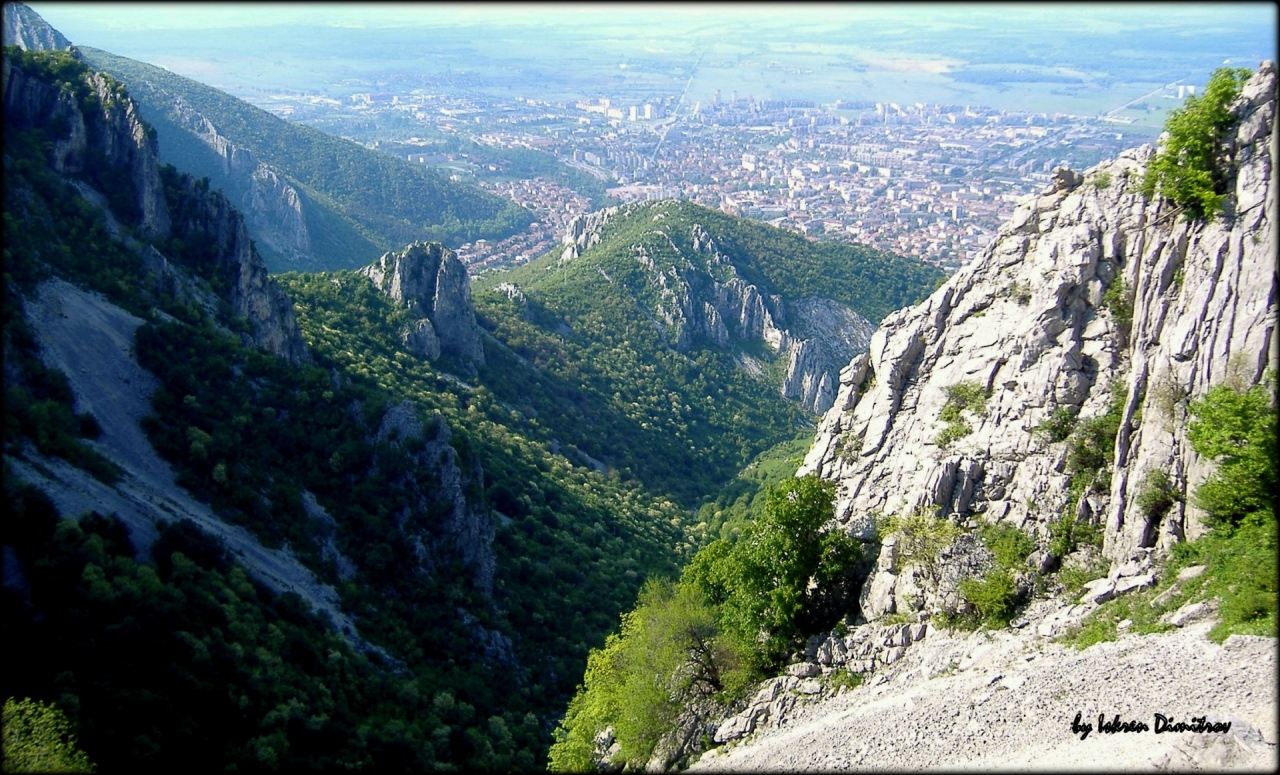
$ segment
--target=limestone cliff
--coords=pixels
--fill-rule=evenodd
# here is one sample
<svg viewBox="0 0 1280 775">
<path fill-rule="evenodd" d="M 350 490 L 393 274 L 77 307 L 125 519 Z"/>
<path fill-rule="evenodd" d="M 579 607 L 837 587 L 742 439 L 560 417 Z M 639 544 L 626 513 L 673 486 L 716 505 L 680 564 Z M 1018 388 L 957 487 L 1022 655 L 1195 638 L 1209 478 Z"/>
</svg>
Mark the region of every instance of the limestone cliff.
<svg viewBox="0 0 1280 775">
<path fill-rule="evenodd" d="M 180 96 L 172 96 L 166 118 L 204 145 L 216 158 L 221 174 L 219 182 L 243 214 L 251 231 L 267 248 L 290 262 L 312 258 L 312 241 L 304 211 L 305 198 L 295 185 L 278 169 L 258 161 L 251 151 L 239 147 L 221 134 L 207 117 L 188 106 Z"/>
<path fill-rule="evenodd" d="M 410 498 L 396 518 L 398 526 L 414 545 L 420 571 L 431 574 L 435 569 L 432 557 L 457 558 L 470 570 L 473 586 L 487 596 L 491 594 L 496 561 L 493 546 L 495 528 L 491 516 L 467 501 L 464 490 L 472 481 L 478 489 L 483 490 L 483 473 L 477 460 L 473 460 L 469 471 L 465 472 L 459 467 L 457 453 L 449 443 L 452 433 L 446 421 L 437 412 L 427 428 L 417 417 L 411 401 L 405 401 L 387 410 L 373 439 L 374 442 L 415 449 L 410 455 L 417 469 L 433 472 L 439 484 L 429 492 L 422 491 L 412 473 L 405 473 L 402 479 Z M 429 515 L 443 513 L 442 518 Z"/>
<path fill-rule="evenodd" d="M 19 2 L 5 2 L 3 8 L 3 46 L 13 45 L 23 50 L 65 50 L 71 48 L 71 42 L 26 5 Z"/>
<path fill-rule="evenodd" d="M 175 236 L 204 240 L 212 265 L 211 270 L 224 279 L 229 289 L 229 298 L 234 314 L 247 319 L 251 325 L 253 343 L 293 362 L 309 361 L 310 357 L 297 325 L 291 300 L 270 277 L 250 238 L 244 219 L 221 192 L 211 192 L 189 177 L 185 177 L 183 194 L 196 205 L 185 210 L 186 217 L 172 224 Z"/>
<path fill-rule="evenodd" d="M 839 368 L 865 347 L 875 326 L 842 303 L 821 296 L 786 300 L 746 278 L 701 222 L 692 224 L 684 251 L 663 227 L 664 212 L 652 212 L 653 229 L 662 238 L 658 249 L 635 243 L 629 250 L 645 274 L 645 288 L 639 290 L 639 301 L 670 347 L 683 352 L 699 344 L 737 351 L 744 368 L 758 376 L 764 370 L 754 354 L 762 344 L 770 356 L 786 360 L 787 368 L 779 389 L 782 395 L 819 414 L 832 406 Z M 616 219 L 642 217 L 665 203 L 641 203 L 578 216 L 566 227 L 560 263 L 567 264 L 603 241 L 606 226 Z"/>
<path fill-rule="evenodd" d="M 100 179 L 109 172 L 118 176 L 109 182 L 117 184 L 106 192 L 113 203 L 131 212 L 119 213 L 149 236 L 163 236 L 169 231 L 168 213 L 160 180 L 155 137 L 141 120 L 135 103 L 127 96 L 119 83 L 105 74 L 91 72 L 84 77 L 87 91 L 82 100 L 72 93 L 46 81 L 30 76 L 6 58 L 3 64 L 3 93 L 5 122 L 20 130 L 36 127 L 58 127 L 64 130 L 55 134 L 50 163 L 57 172 L 70 177 L 87 177 L 100 188 L 107 188 L 107 181 Z"/>
<path fill-rule="evenodd" d="M 404 336 L 407 344 L 424 357 L 432 359 L 446 353 L 482 366 L 484 358 L 480 328 L 476 320 L 471 298 L 469 280 L 465 268 L 452 251 L 437 243 L 414 242 L 401 251 L 385 253 L 376 263 L 357 271 L 370 279 L 379 290 L 417 313 L 421 318 Z"/>
<path fill-rule="evenodd" d="M 243 219 L 220 192 L 211 192 L 188 176 L 179 178 L 184 202 L 172 217 L 162 181 L 154 132 L 142 121 L 136 104 L 117 81 L 105 74 L 87 69 L 69 89 L 30 74 L 5 58 L 2 77 L 5 127 L 17 131 L 39 128 L 50 134 L 53 141 L 49 162 L 52 169 L 74 184 L 86 199 L 107 211 L 109 223 L 122 223 L 137 229 L 138 235 L 153 244 L 132 243 L 150 269 L 165 283 L 185 284 L 189 278 L 156 247 L 172 236 L 199 249 L 201 265 L 187 268 L 215 277 L 227 289 L 233 313 L 250 321 L 252 343 L 295 362 L 310 359 L 294 319 L 291 302 L 268 274 L 250 239 Z"/>
<path fill-rule="evenodd" d="M 1267 369 L 1280 365 L 1276 334 L 1275 71 L 1264 62 L 1231 110 L 1238 120 L 1227 137 L 1223 162 L 1231 176 L 1225 214 L 1211 220 L 1187 221 L 1164 199 L 1148 200 L 1139 193 L 1150 146 L 1127 152 L 1080 175 L 1064 170 L 1044 194 L 1026 197 L 986 251 L 922 303 L 886 317 L 868 350 L 841 371 L 837 396 L 799 473 L 815 472 L 839 484 L 835 517 L 844 529 L 869 538 L 874 517 L 933 507 L 957 521 L 1007 522 L 1045 541 L 1049 522 L 1066 513 L 1105 527 L 1105 554 L 1116 566 L 1146 559 L 1205 529 L 1189 495 L 1213 468 L 1193 451 L 1186 437 L 1187 403 L 1221 382 L 1256 384 Z M 1108 484 L 1068 503 L 1067 443 L 1037 430 L 1053 417 L 1085 421 L 1107 411 L 1113 388 L 1124 397 Z M 868 619 L 937 602 L 936 592 L 923 596 L 886 556 L 863 598 Z M 1166 475 L 1176 497 L 1166 514 L 1145 515 L 1134 503 L 1156 471 Z"/>
</svg>

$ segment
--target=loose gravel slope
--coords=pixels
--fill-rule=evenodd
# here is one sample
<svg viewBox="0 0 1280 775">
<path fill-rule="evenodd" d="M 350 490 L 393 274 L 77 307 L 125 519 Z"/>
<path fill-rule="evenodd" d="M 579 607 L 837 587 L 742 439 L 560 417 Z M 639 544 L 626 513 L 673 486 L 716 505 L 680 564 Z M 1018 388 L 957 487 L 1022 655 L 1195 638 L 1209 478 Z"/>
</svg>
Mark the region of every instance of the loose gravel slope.
<svg viewBox="0 0 1280 775">
<path fill-rule="evenodd" d="M 1224 769 L 1276 771 L 1277 641 L 1273 638 L 1233 636 L 1220 646 L 1206 639 L 1211 621 L 1172 632 L 1145 636 L 1129 635 L 1079 651 L 1034 637 L 1030 630 L 953 635 L 936 631 L 866 685 L 832 698 L 797 708 L 780 728 L 765 729 L 737 745 L 731 744 L 703 755 L 692 771 L 972 770 L 1081 770 Z M 1155 713 L 1188 724 L 1196 715 L 1232 722 L 1229 733 L 1155 732 Z M 1145 723 L 1149 731 L 1103 734 L 1098 730 L 1098 715 Z M 1085 739 L 1071 729 L 1077 713 L 1095 728 Z"/>
</svg>

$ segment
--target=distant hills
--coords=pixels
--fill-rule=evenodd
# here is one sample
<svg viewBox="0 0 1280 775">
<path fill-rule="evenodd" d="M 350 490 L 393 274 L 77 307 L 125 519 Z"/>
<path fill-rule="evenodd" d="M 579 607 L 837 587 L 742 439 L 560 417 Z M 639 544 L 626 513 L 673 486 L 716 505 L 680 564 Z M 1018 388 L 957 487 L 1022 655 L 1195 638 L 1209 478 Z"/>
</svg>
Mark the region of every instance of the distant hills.
<svg viewBox="0 0 1280 775">
<path fill-rule="evenodd" d="M 583 458 L 693 505 L 725 484 L 755 455 L 792 437 L 809 422 L 805 413 L 829 408 L 840 368 L 865 347 L 875 323 L 889 311 L 924 297 L 944 275 L 925 263 L 855 246 L 810 241 L 792 233 L 682 201 L 666 200 L 612 208 L 575 219 L 562 249 L 514 270 L 486 274 L 472 281 L 477 315 L 493 336 L 480 377 L 501 400 L 536 412 L 540 426 L 555 430 L 561 443 L 574 445 Z"/>
<path fill-rule="evenodd" d="M 289 122 L 223 92 L 167 70 L 86 46 L 81 49 L 86 62 L 123 82 L 158 135 L 161 159 L 225 189 L 243 212 L 269 266 L 276 271 L 352 268 L 370 263 L 382 253 L 424 238 L 454 245 L 479 238 L 502 239 L 531 223 L 533 214 L 510 201 L 449 179 L 437 171 L 421 168 L 310 127 Z"/>
</svg>

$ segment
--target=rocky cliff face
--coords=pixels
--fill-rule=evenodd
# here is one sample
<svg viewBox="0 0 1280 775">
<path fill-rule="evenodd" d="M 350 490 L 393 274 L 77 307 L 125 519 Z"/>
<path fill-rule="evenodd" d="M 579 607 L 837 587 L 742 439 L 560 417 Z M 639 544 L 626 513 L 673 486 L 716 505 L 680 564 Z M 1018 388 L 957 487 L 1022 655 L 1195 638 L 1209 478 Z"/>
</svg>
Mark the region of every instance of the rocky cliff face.
<svg viewBox="0 0 1280 775">
<path fill-rule="evenodd" d="M 686 256 L 658 225 L 672 252 L 663 256 L 650 255 L 643 245 L 633 245 L 634 259 L 646 270 L 648 282 L 656 297 L 650 313 L 669 345 L 682 352 L 700 342 L 731 350 L 759 341 L 775 356 L 787 359 L 788 366 L 780 390 L 783 396 L 796 401 L 817 414 L 826 411 L 834 400 L 837 374 L 848 359 L 865 348 L 875 326 L 839 302 L 819 297 L 794 300 L 788 305 L 780 295 L 768 293 L 744 279 L 702 224 L 694 224 L 690 237 L 693 253 Z M 577 217 L 569 224 L 563 238 L 562 263 L 573 261 L 583 252 L 601 242 L 605 225 L 620 214 L 627 215 L 648 205 L 634 205 L 627 208 L 611 208 Z M 739 362 L 755 373 L 763 371 L 754 358 L 744 354 Z M 652 217 L 659 225 L 663 217 L 660 212 Z"/>
<path fill-rule="evenodd" d="M 207 117 L 188 106 L 180 97 L 173 96 L 167 117 L 206 146 L 218 159 L 225 181 L 226 190 L 244 216 L 249 227 L 267 247 L 287 260 L 297 260 L 312 257 L 312 243 L 304 211 L 305 198 L 280 170 L 258 161 L 251 151 L 239 147 L 222 135 Z"/>
<path fill-rule="evenodd" d="M 159 165 L 154 136 L 140 118 L 136 104 L 126 96 L 119 83 L 102 73 L 91 73 L 85 80 L 97 104 L 87 111 L 75 96 L 39 79 L 31 77 L 6 59 L 3 64 L 3 97 L 6 122 L 19 129 L 38 127 L 65 127 L 65 134 L 55 138 L 51 161 L 54 170 L 70 177 L 96 176 L 107 168 L 124 172 L 124 182 L 131 191 L 110 191 L 116 202 L 122 202 L 135 212 L 125 214 L 149 237 L 163 236 L 169 231 L 168 213 L 159 176 Z"/>
<path fill-rule="evenodd" d="M 484 362 L 481 331 L 476 319 L 471 299 L 469 280 L 465 268 L 452 251 L 437 243 L 414 242 L 402 251 L 386 253 L 375 263 L 357 272 L 370 278 L 376 287 L 396 301 L 417 312 L 421 318 L 404 336 L 407 344 L 423 357 L 435 359 L 445 352 L 481 366 Z"/>
<path fill-rule="evenodd" d="M 449 443 L 452 433 L 444 418 L 437 413 L 427 427 L 417 417 L 411 402 L 406 401 L 387 410 L 373 439 L 377 443 L 416 448 L 411 457 L 417 469 L 433 471 L 440 484 L 429 493 L 422 492 L 412 474 L 404 473 L 404 483 L 411 497 L 396 519 L 400 528 L 415 546 L 420 571 L 431 574 L 435 569 L 432 557 L 458 558 L 470 570 L 474 587 L 487 596 L 491 594 L 496 558 L 492 547 L 495 529 L 492 519 L 481 509 L 474 508 L 466 499 L 463 489 L 472 480 L 483 490 L 483 474 L 477 460 L 467 473 L 459 467 L 457 453 Z M 444 516 L 433 521 L 428 515 L 442 512 Z M 441 508 L 432 508 L 432 500 Z"/>
<path fill-rule="evenodd" d="M 1025 199 L 988 249 L 923 303 L 888 316 L 871 340 L 870 349 L 841 371 L 837 396 L 799 473 L 815 472 L 839 484 L 835 517 L 844 529 L 869 538 L 875 517 L 933 508 L 957 521 L 1007 522 L 1045 541 L 1048 523 L 1064 513 L 1105 526 L 1105 555 L 1116 564 L 1139 562 L 1205 530 L 1189 495 L 1214 467 L 1192 450 L 1185 431 L 1188 401 L 1220 383 L 1257 384 L 1266 369 L 1280 366 L 1276 329 L 1275 73 L 1272 63 L 1264 63 L 1232 109 L 1238 120 L 1226 143 L 1232 177 L 1225 214 L 1210 221 L 1187 221 L 1164 200 L 1148 201 L 1138 191 L 1152 148 L 1139 148 L 1078 175 L 1064 172 L 1048 191 Z M 1109 485 L 1068 503 L 1067 444 L 1035 430 L 1055 415 L 1083 421 L 1106 413 L 1114 390 L 1124 396 Z M 868 618 L 937 601 L 936 595 L 916 595 L 890 556 L 884 557 L 863 598 Z M 1164 515 L 1147 516 L 1134 504 L 1155 471 L 1166 474 L 1177 501 Z"/>
<path fill-rule="evenodd" d="M 270 277 L 250 238 L 244 219 L 221 192 L 211 192 L 186 176 L 184 194 L 195 205 L 184 210 L 185 217 L 172 224 L 174 234 L 185 239 L 199 239 L 205 242 L 216 273 L 225 279 L 229 287 L 231 307 L 236 315 L 247 319 L 251 325 L 253 343 L 293 362 L 310 361 L 310 356 L 298 328 L 290 299 Z"/>
<path fill-rule="evenodd" d="M 186 201 L 175 221 L 171 217 L 161 178 L 155 136 L 141 119 L 136 104 L 111 76 L 91 71 L 83 76 L 92 96 L 82 101 L 68 91 L 29 75 L 6 59 L 3 64 L 3 98 L 6 126 L 21 130 L 39 127 L 55 133 L 50 167 L 89 193 L 91 202 L 108 205 L 112 220 L 135 226 L 142 237 L 157 241 L 176 235 L 190 245 L 200 245 L 202 254 L 214 265 L 209 269 L 226 283 L 233 312 L 251 322 L 253 343 L 294 362 L 310 359 L 294 319 L 291 301 L 271 279 L 250 239 L 243 219 L 221 193 L 209 192 L 188 177 L 182 179 Z M 147 264 L 167 281 L 182 283 L 177 266 L 152 245 L 135 244 Z"/>
<path fill-rule="evenodd" d="M 34 11 L 21 2 L 5 2 L 3 9 L 3 46 L 13 45 L 23 50 L 65 50 L 71 48 L 71 42 L 57 30 L 47 23 Z"/>
</svg>

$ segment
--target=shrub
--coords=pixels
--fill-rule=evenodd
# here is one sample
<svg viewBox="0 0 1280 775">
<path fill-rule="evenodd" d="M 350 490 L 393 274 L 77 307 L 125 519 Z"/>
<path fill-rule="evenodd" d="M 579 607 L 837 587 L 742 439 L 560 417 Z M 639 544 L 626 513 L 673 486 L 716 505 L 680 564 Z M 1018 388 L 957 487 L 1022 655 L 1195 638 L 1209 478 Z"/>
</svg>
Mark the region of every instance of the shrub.
<svg viewBox="0 0 1280 775">
<path fill-rule="evenodd" d="M 834 691 L 842 687 L 852 690 L 862 685 L 863 679 L 862 674 L 848 670 L 839 670 L 832 674 L 829 680 L 829 686 Z"/>
<path fill-rule="evenodd" d="M 1218 462 L 1218 470 L 1195 491 L 1192 501 L 1207 513 L 1212 521 L 1226 525 L 1237 525 L 1252 515 L 1259 523 L 1274 519 L 1276 473 L 1280 458 L 1277 451 L 1276 410 L 1266 389 L 1259 384 L 1244 391 L 1220 384 L 1191 404 L 1188 412 L 1194 416 L 1188 427 L 1188 438 L 1197 452 Z M 1274 375 L 1269 375 L 1266 382 L 1274 382 Z"/>
<path fill-rule="evenodd" d="M 1110 481 L 1110 467 L 1114 459 L 1116 438 L 1118 434 L 1127 393 L 1123 383 L 1117 381 L 1110 385 L 1110 399 L 1106 413 L 1079 423 L 1068 439 L 1066 467 L 1071 476 L 1068 507 L 1073 509 L 1081 496 L 1095 486 L 1108 486 Z"/>
<path fill-rule="evenodd" d="M 1070 435 L 1075 426 L 1076 415 L 1078 410 L 1070 407 L 1060 407 L 1033 429 L 1033 433 L 1044 435 L 1052 442 L 1056 443 L 1066 440 Z"/>
<path fill-rule="evenodd" d="M 935 440 L 936 445 L 945 448 L 953 441 L 972 433 L 972 428 L 962 414 L 966 410 L 978 415 L 985 415 L 985 403 L 991 394 L 987 389 L 977 382 L 965 381 L 944 388 L 946 400 L 939 416 L 940 420 L 946 424 Z"/>
<path fill-rule="evenodd" d="M 974 611 L 973 616 L 975 621 L 991 628 L 999 628 L 1007 626 L 1013 617 L 1016 609 L 1017 595 L 1013 580 L 1008 571 L 1001 569 L 993 569 L 984 575 L 982 579 L 966 579 L 961 582 L 958 590 L 961 596 L 973 606 Z"/>
<path fill-rule="evenodd" d="M 1221 68 L 1212 75 L 1202 97 L 1188 97 L 1183 107 L 1172 111 L 1165 125 L 1169 137 L 1148 165 L 1142 192 L 1149 198 L 1158 193 L 1184 209 L 1187 219 L 1210 217 L 1221 211 L 1227 175 L 1215 162 L 1225 133 L 1235 120 L 1228 110 L 1251 74 L 1249 70 L 1237 68 Z"/>
<path fill-rule="evenodd" d="M 1135 500 L 1135 504 L 1138 509 L 1149 522 L 1159 522 L 1176 503 L 1181 501 L 1181 495 L 1174 487 L 1163 470 L 1153 470 L 1148 472 L 1144 478 L 1142 488 Z"/>
<path fill-rule="evenodd" d="M 947 519 L 933 516 L 928 510 L 918 510 L 903 517 L 887 517 L 877 529 L 883 537 L 896 533 L 899 537 L 897 549 L 901 567 L 920 567 L 930 579 L 937 580 L 942 551 L 948 548 L 964 531 Z"/>
<path fill-rule="evenodd" d="M 1050 524 L 1050 530 L 1049 553 L 1056 559 L 1060 559 L 1071 553 L 1078 545 L 1091 545 L 1101 548 L 1103 535 L 1097 525 L 1086 522 L 1078 522 L 1073 514 L 1068 514 Z"/>
<path fill-rule="evenodd" d="M 28 698 L 18 701 L 10 697 L 3 705 L 3 772 L 93 772 L 96 767 L 78 747 L 69 721 L 57 707 Z"/>
<path fill-rule="evenodd" d="M 1001 523 L 992 525 L 983 525 L 980 532 L 984 546 L 991 552 L 998 566 L 1008 570 L 1017 570 L 1025 567 L 1026 560 L 1034 548 L 1034 540 L 1021 530 L 1011 524 Z"/>
<path fill-rule="evenodd" d="M 1100 190 L 1108 188 L 1112 182 L 1112 177 L 1110 172 L 1104 171 L 1097 174 L 1093 179 L 1092 184 L 1094 188 Z"/>
<path fill-rule="evenodd" d="M 1131 330 L 1133 310 L 1133 293 L 1122 277 L 1116 277 L 1104 294 L 1102 300 L 1102 306 L 1110 311 L 1122 336 L 1126 338 Z"/>
</svg>

